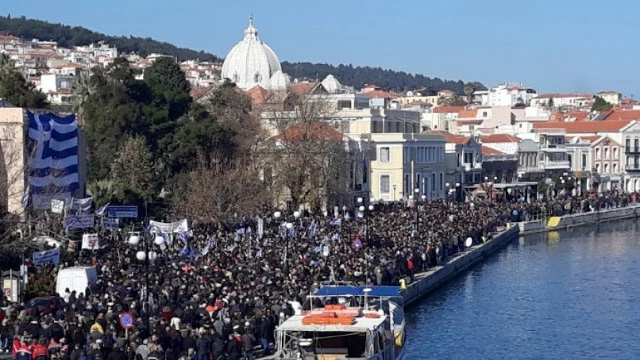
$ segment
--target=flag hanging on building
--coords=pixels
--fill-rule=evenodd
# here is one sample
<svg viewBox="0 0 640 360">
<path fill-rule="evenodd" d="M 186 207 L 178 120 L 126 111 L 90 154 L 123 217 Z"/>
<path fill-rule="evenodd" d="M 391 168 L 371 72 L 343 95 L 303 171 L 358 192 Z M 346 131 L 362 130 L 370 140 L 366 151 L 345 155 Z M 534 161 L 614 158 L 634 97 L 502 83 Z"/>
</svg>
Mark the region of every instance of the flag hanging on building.
<svg viewBox="0 0 640 360">
<path fill-rule="evenodd" d="M 75 114 L 64 117 L 51 113 L 37 114 L 27 111 L 29 125 L 28 136 L 29 140 L 27 149 L 29 155 L 28 170 L 28 181 L 30 194 L 34 197 L 34 208 L 49 208 L 51 198 L 67 198 L 80 187 L 78 152 L 78 126 Z M 40 202 L 37 198 L 44 198 Z"/>
</svg>

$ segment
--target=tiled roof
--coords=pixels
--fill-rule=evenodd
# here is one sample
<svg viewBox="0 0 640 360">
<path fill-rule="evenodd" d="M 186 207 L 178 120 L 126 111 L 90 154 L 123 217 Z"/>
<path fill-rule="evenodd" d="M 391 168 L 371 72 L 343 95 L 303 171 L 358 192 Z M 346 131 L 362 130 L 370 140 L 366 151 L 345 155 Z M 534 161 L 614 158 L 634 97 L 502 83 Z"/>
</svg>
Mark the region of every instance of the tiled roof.
<svg viewBox="0 0 640 360">
<path fill-rule="evenodd" d="M 374 90 L 370 91 L 364 92 L 364 95 L 368 96 L 370 98 L 389 98 L 391 97 L 391 93 L 385 91 L 379 90 Z"/>
<path fill-rule="evenodd" d="M 433 112 L 436 113 L 458 113 L 465 110 L 465 106 L 438 106 L 434 108 L 433 107 Z"/>
<path fill-rule="evenodd" d="M 470 139 L 470 137 L 464 136 L 462 135 L 452 134 L 448 132 L 439 130 L 430 130 L 432 131 L 428 131 L 425 133 L 443 135 L 445 139 L 446 142 L 462 145 L 462 144 L 466 144 Z"/>
<path fill-rule="evenodd" d="M 299 95 L 306 95 L 312 92 L 312 91 L 317 84 L 320 84 L 317 82 L 311 82 L 307 83 L 294 83 L 290 85 L 290 89 L 294 94 Z"/>
<path fill-rule="evenodd" d="M 269 95 L 269 91 L 259 86 L 256 86 L 247 91 L 247 93 L 251 98 L 253 106 L 254 105 L 258 105 L 263 103 L 268 96 Z"/>
<path fill-rule="evenodd" d="M 618 120 L 640 120 L 640 110 L 614 109 L 605 119 L 605 121 Z"/>
<path fill-rule="evenodd" d="M 600 139 L 602 137 L 598 135 L 590 135 L 588 136 L 565 136 L 566 140 L 569 141 L 576 139 L 574 138 L 579 138 L 581 142 L 584 142 L 593 143 Z"/>
<path fill-rule="evenodd" d="M 341 142 L 344 137 L 343 133 L 335 129 L 326 123 L 318 121 L 311 122 L 306 122 L 293 125 L 281 133 L 275 136 L 275 139 L 283 141 L 330 141 Z"/>
<path fill-rule="evenodd" d="M 482 143 L 518 143 L 522 140 L 521 139 L 515 136 L 508 134 L 491 134 L 489 135 L 481 136 L 481 139 Z"/>
<path fill-rule="evenodd" d="M 459 113 L 458 117 L 461 118 L 475 118 L 477 115 L 477 110 L 473 109 L 475 110 L 465 110 L 459 111 Z"/>
<path fill-rule="evenodd" d="M 506 154 L 498 150 L 483 145 L 481 148 L 482 154 L 485 155 L 501 155 Z"/>
<path fill-rule="evenodd" d="M 631 120 L 619 121 L 614 120 L 610 121 L 591 121 L 569 122 L 547 122 L 533 123 L 533 129 L 563 129 L 568 133 L 589 133 L 612 132 L 616 132 L 631 123 Z"/>
</svg>

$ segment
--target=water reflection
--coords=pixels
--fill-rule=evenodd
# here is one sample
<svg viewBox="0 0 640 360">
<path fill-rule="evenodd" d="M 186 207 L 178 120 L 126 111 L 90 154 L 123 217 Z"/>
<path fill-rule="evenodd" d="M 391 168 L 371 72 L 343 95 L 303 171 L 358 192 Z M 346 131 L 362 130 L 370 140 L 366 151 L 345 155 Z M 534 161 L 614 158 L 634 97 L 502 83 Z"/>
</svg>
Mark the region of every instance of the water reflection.
<svg viewBox="0 0 640 360">
<path fill-rule="evenodd" d="M 409 312 L 407 354 L 410 359 L 637 359 L 640 353 L 640 342 L 633 336 L 640 323 L 640 302 L 636 300 L 640 284 L 640 243 L 636 221 L 629 221 L 523 237 L 498 254 L 441 289 Z"/>
</svg>

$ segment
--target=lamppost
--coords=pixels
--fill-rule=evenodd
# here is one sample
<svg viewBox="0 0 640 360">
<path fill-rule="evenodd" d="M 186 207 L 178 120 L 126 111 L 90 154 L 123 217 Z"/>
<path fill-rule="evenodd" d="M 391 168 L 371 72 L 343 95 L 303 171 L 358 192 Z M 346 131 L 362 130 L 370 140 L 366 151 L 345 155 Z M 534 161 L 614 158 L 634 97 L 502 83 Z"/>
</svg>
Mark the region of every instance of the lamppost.
<svg viewBox="0 0 640 360">
<path fill-rule="evenodd" d="M 144 260 L 145 270 L 145 288 L 144 286 L 145 293 L 143 306 L 143 310 L 145 314 L 148 334 L 151 337 L 151 329 L 149 295 L 149 271 L 150 263 L 154 262 L 157 259 L 158 255 L 155 251 L 150 251 L 149 246 L 150 239 L 146 232 L 142 232 L 142 239 L 144 243 L 144 250 L 141 250 L 136 253 L 136 260 L 143 262 Z M 133 233 L 128 239 L 128 243 L 133 246 L 137 246 L 140 242 L 140 234 Z M 165 241 L 162 236 L 157 235 L 154 241 L 155 244 L 159 246 L 164 245 Z"/>
<path fill-rule="evenodd" d="M 396 199 L 396 186 L 394 183 L 393 188 L 393 200 L 395 203 Z"/>
<path fill-rule="evenodd" d="M 293 228 L 293 224 L 291 222 L 287 222 L 285 225 L 286 231 L 286 237 L 285 252 L 284 264 L 284 268 L 288 273 L 288 255 L 289 243 L 291 234 L 290 233 Z"/>
<path fill-rule="evenodd" d="M 369 235 L 370 231 L 369 226 L 369 221 L 370 213 L 374 210 L 374 206 L 371 202 L 368 207 L 368 212 L 364 205 L 360 205 L 358 209 L 359 211 L 365 219 L 365 243 L 363 244 L 363 248 L 365 260 L 365 286 L 368 285 L 369 279 L 369 262 L 368 255 Z M 362 198 L 358 198 L 358 203 L 362 203 Z M 371 200 L 376 201 L 372 198 Z"/>
<path fill-rule="evenodd" d="M 447 202 L 450 202 L 451 200 L 451 194 L 450 183 L 447 182 L 445 185 L 446 189 L 446 196 Z"/>
<path fill-rule="evenodd" d="M 414 189 L 415 196 L 415 200 L 413 205 L 415 214 L 414 213 L 415 219 L 415 225 L 416 233 L 418 232 L 419 228 L 419 220 L 418 205 L 418 201 L 419 197 L 418 195 L 420 191 L 419 187 Z"/>
<path fill-rule="evenodd" d="M 460 191 L 461 185 L 460 183 L 456 183 L 455 185 L 456 189 L 456 201 L 461 201 L 461 196 Z"/>
</svg>

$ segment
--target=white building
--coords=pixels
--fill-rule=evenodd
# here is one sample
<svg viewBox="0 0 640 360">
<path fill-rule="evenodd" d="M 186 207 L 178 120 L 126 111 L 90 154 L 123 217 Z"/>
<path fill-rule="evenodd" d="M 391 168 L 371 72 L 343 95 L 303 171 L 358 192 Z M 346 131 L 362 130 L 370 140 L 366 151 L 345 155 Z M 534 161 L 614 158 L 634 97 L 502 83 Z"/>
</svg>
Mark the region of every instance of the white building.
<svg viewBox="0 0 640 360">
<path fill-rule="evenodd" d="M 559 108 L 563 107 L 578 108 L 583 108 L 588 106 L 592 102 L 593 96 L 589 94 L 568 94 L 555 93 L 551 94 L 541 94 L 537 96 L 531 100 L 531 106 L 536 107 L 545 107 L 549 106 L 550 101 L 552 101 L 552 105 Z"/>
<path fill-rule="evenodd" d="M 484 106 L 502 106 L 529 105 L 532 99 L 537 96 L 537 92 L 533 89 L 523 87 L 522 84 L 517 84 L 505 83 L 485 91 L 476 91 L 474 94 L 474 101 L 479 101 Z"/>
</svg>

